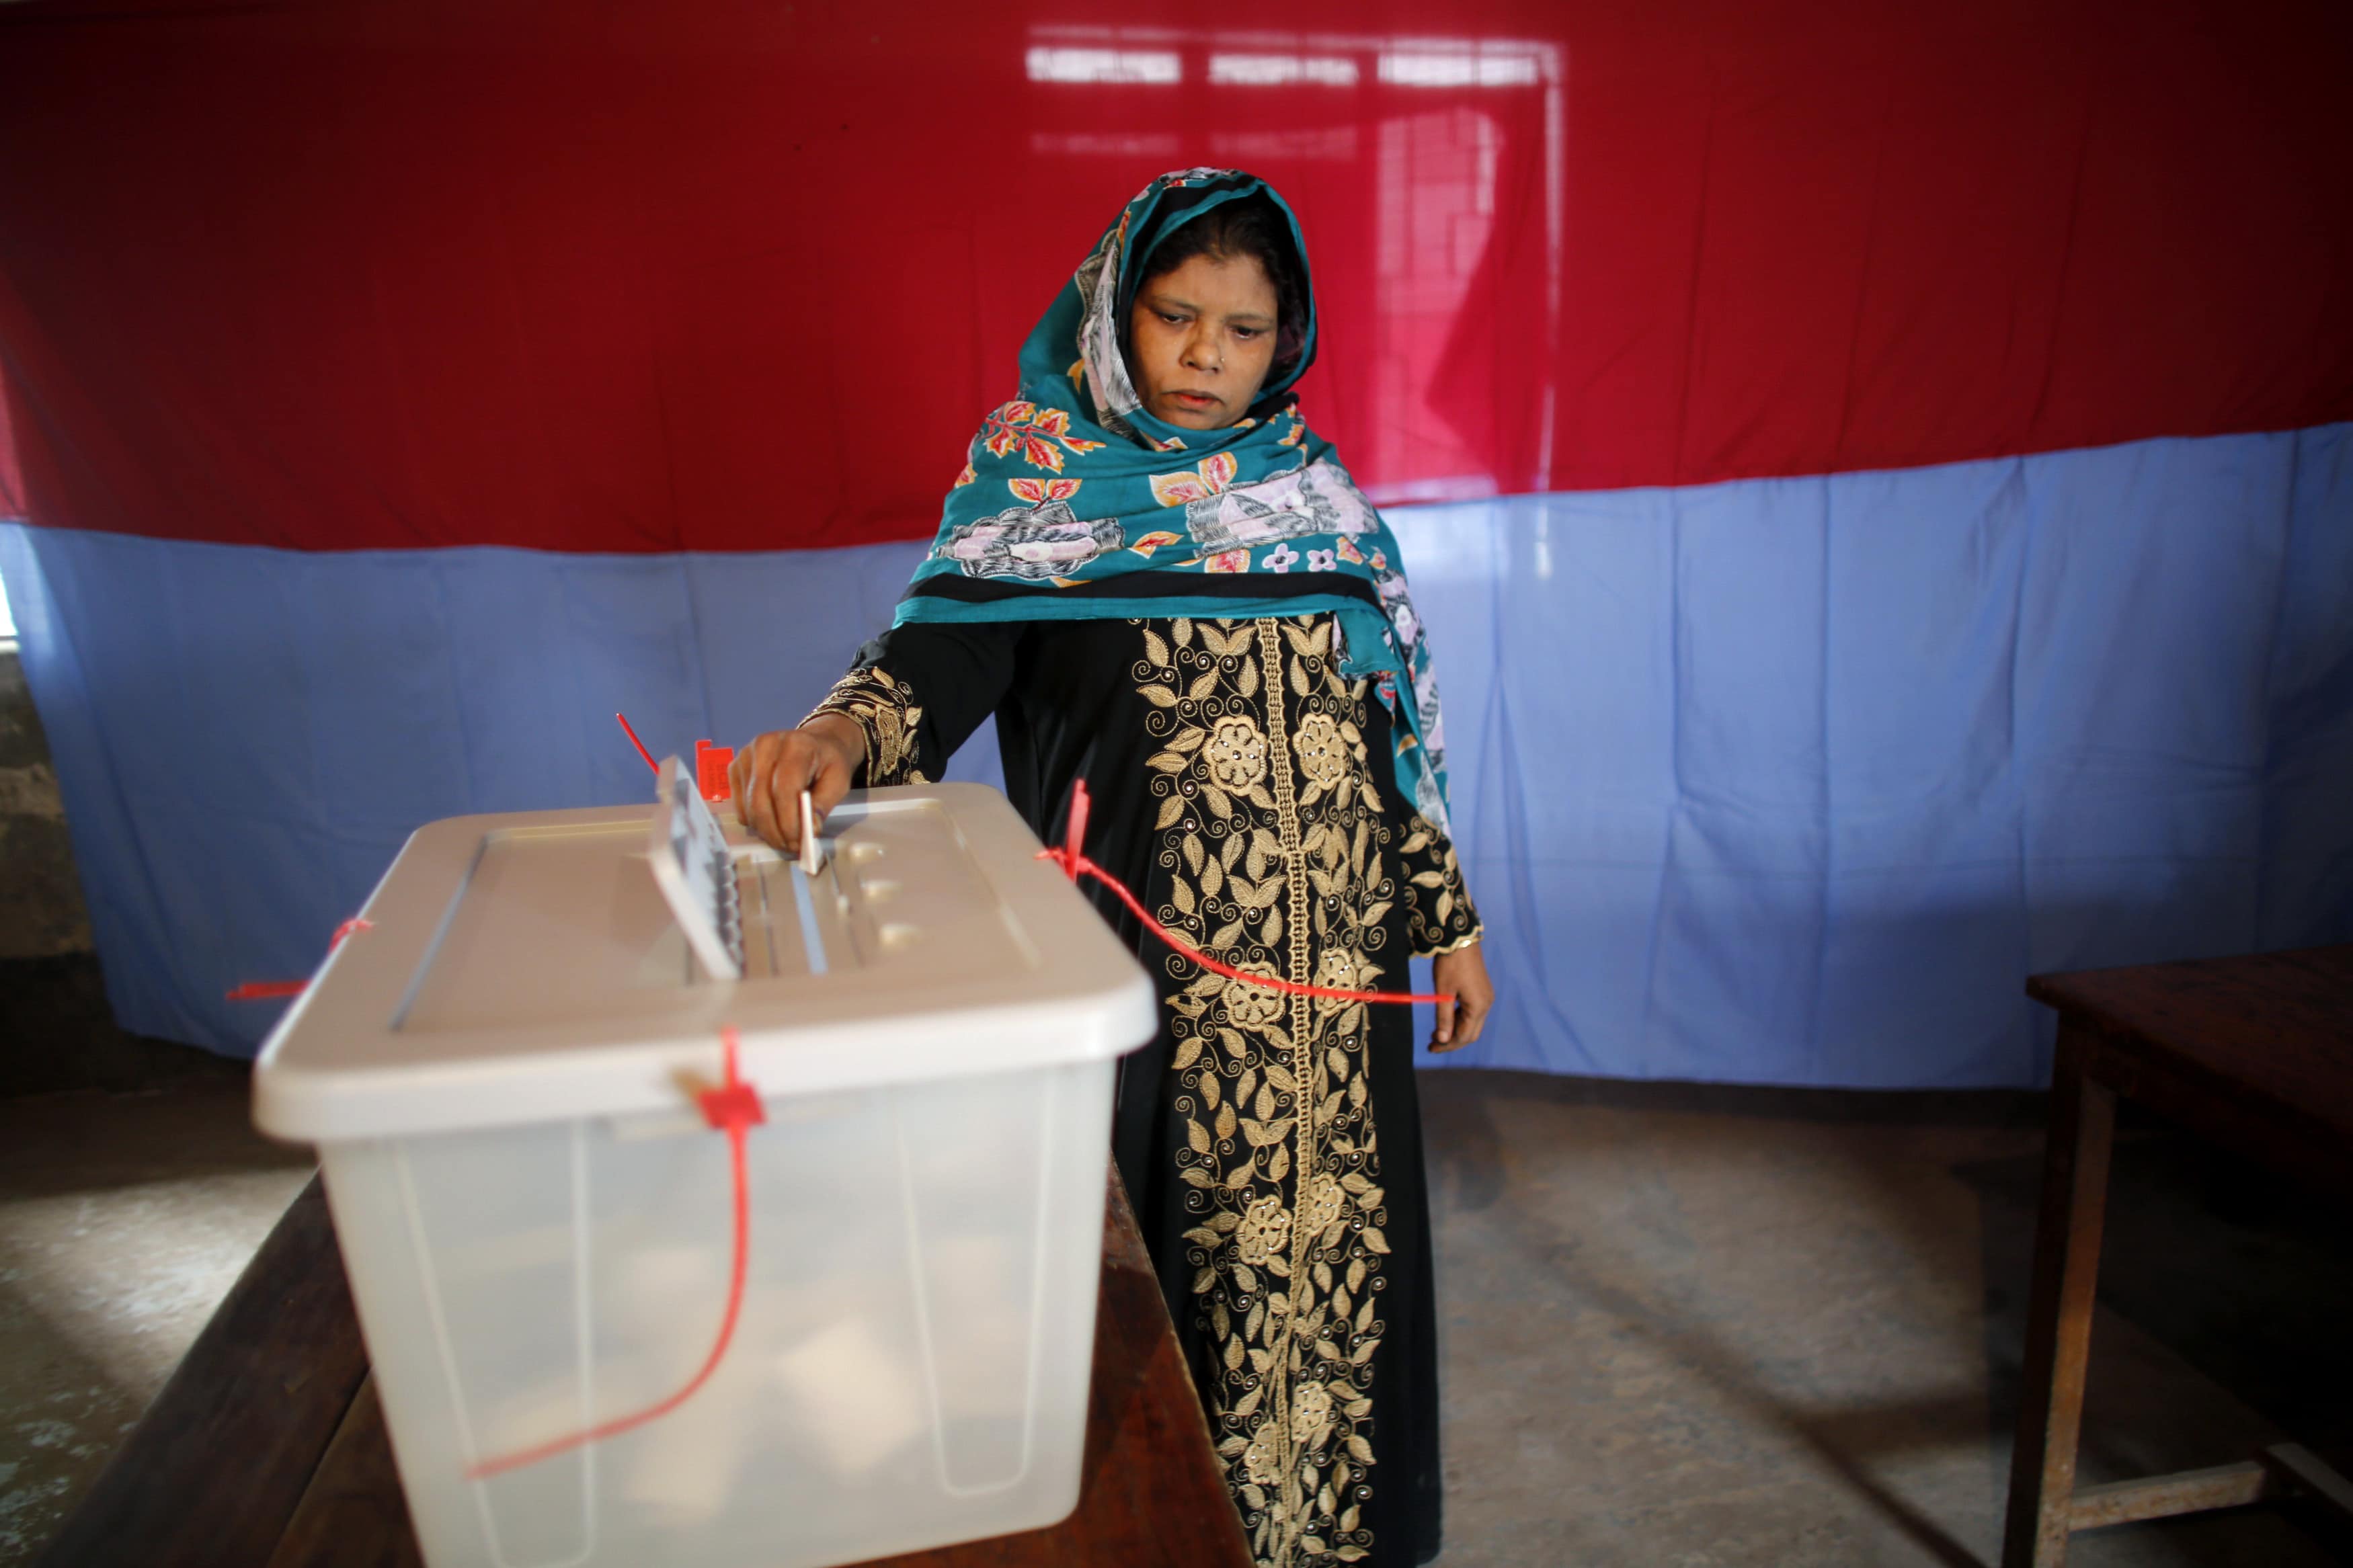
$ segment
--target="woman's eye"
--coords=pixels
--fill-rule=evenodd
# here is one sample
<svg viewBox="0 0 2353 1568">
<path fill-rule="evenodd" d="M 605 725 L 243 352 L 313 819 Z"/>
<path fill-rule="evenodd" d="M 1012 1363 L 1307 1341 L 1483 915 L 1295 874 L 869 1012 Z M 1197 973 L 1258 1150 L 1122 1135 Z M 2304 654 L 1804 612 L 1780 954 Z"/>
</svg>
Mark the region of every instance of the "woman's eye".
<svg viewBox="0 0 2353 1568">
<path fill-rule="evenodd" d="M 1172 326 L 1184 325 L 1184 317 L 1160 312 L 1160 319 L 1166 323 Z"/>
<path fill-rule="evenodd" d="M 1245 341 L 1252 340 L 1261 334 L 1261 329 L 1236 328 L 1236 335 Z"/>
</svg>

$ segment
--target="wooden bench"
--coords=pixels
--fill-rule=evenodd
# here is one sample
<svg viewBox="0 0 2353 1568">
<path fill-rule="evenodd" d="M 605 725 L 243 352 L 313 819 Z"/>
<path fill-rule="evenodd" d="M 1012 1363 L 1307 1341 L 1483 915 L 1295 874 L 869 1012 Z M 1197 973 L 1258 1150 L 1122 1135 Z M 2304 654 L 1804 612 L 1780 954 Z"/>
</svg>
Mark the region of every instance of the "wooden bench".
<svg viewBox="0 0 2353 1568">
<path fill-rule="evenodd" d="M 2117 1096 L 2137 1100 L 2179 1125 L 2295 1179 L 2353 1198 L 2353 945 L 2036 977 L 2027 990 L 2061 1016 L 2002 1568 L 2062 1568 L 2074 1531 L 2295 1496 L 2353 1521 L 2353 1486 L 2302 1447 L 2283 1444 L 2239 1463 L 2076 1490 L 2074 1475 Z"/>
</svg>

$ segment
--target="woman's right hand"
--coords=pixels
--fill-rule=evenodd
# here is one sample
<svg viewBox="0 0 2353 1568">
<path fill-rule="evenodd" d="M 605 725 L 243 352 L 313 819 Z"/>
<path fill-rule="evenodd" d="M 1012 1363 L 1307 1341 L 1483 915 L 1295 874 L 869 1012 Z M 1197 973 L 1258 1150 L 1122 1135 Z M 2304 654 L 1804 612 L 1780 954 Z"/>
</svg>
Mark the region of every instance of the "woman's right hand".
<svg viewBox="0 0 2353 1568">
<path fill-rule="evenodd" d="M 730 786 L 740 823 L 767 844 L 795 857 L 801 848 L 798 796 L 805 789 L 811 794 L 815 818 L 819 822 L 844 797 L 865 758 L 865 736 L 856 721 L 837 713 L 818 714 L 797 729 L 763 733 L 738 749 L 730 768 Z"/>
</svg>

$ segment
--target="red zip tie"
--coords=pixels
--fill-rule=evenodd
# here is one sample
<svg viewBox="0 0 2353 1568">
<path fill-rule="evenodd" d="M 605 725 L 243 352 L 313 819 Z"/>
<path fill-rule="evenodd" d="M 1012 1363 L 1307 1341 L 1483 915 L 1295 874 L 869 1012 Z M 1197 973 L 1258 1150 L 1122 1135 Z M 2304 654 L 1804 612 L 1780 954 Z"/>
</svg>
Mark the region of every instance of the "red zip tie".
<svg viewBox="0 0 2353 1568">
<path fill-rule="evenodd" d="M 1199 952 L 1157 921 L 1125 887 L 1080 851 L 1088 815 L 1090 799 L 1082 778 L 1074 782 L 1065 847 L 1040 849 L 1036 858 L 1055 860 L 1077 882 L 1082 875 L 1091 876 L 1109 889 L 1145 926 L 1181 957 L 1221 976 L 1285 994 L 1339 1000 L 1392 1004 L 1445 1003 L 1457 1001 L 1455 994 L 1377 992 L 1324 987 L 1243 972 Z"/>
<path fill-rule="evenodd" d="M 225 993 L 226 999 L 232 1001 L 248 1001 L 290 997 L 301 994 L 310 985 L 308 981 L 245 982 Z M 331 954 L 346 938 L 356 931 L 372 929 L 372 922 L 356 916 L 343 921 L 332 933 L 328 950 Z"/>
<path fill-rule="evenodd" d="M 225 993 L 225 999 L 234 1002 L 276 999 L 299 995 L 308 988 L 308 981 L 281 981 L 278 982 L 245 982 Z"/>
<path fill-rule="evenodd" d="M 623 713 L 616 712 L 616 717 L 630 741 L 650 769 L 659 773 L 659 766 Z"/>
<path fill-rule="evenodd" d="M 640 1411 L 526 1448 L 475 1462 L 465 1471 L 468 1479 L 480 1480 L 534 1464 L 546 1458 L 619 1435 L 659 1419 L 681 1406 L 706 1384 L 727 1352 L 740 1316 L 746 1284 L 750 1203 L 746 1154 L 747 1129 L 765 1121 L 758 1091 L 739 1077 L 739 1038 L 733 1026 L 721 1030 L 724 1051 L 724 1082 L 721 1088 L 698 1094 L 697 1103 L 711 1127 L 726 1131 L 730 1143 L 733 1223 L 732 1268 L 728 1297 L 718 1332 L 703 1363 L 686 1384 L 667 1398 Z"/>
</svg>

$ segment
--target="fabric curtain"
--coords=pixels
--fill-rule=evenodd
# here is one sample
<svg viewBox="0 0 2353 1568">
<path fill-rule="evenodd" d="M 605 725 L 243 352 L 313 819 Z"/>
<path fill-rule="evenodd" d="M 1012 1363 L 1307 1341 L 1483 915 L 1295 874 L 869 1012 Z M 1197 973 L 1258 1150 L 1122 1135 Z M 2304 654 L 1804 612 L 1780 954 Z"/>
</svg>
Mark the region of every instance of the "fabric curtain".
<svg viewBox="0 0 2353 1568">
<path fill-rule="evenodd" d="M 2047 1072 L 2045 1037 L 2020 986 L 2030 972 L 2353 939 L 2353 426 L 2296 433 L 2181 440 L 1883 473 L 1493 500 L 1393 513 L 1438 647 L 1458 777 L 1455 837 L 1489 927 L 1503 1007 L 1484 1041 L 1448 1061 L 1623 1076 L 1882 1087 L 2033 1085 Z M 115 1008 L 128 1028 L 250 1053 L 278 1005 L 225 1001 L 237 982 L 303 975 L 417 824 L 443 816 L 642 799 L 649 778 L 611 717 L 624 710 L 659 753 L 793 721 L 887 617 L 920 544 L 740 555 L 607 556 L 497 549 L 323 553 L 155 542 L 7 524 L 0 554 L 63 785 Z M 994 777 L 986 729 L 954 773 Z"/>
</svg>

